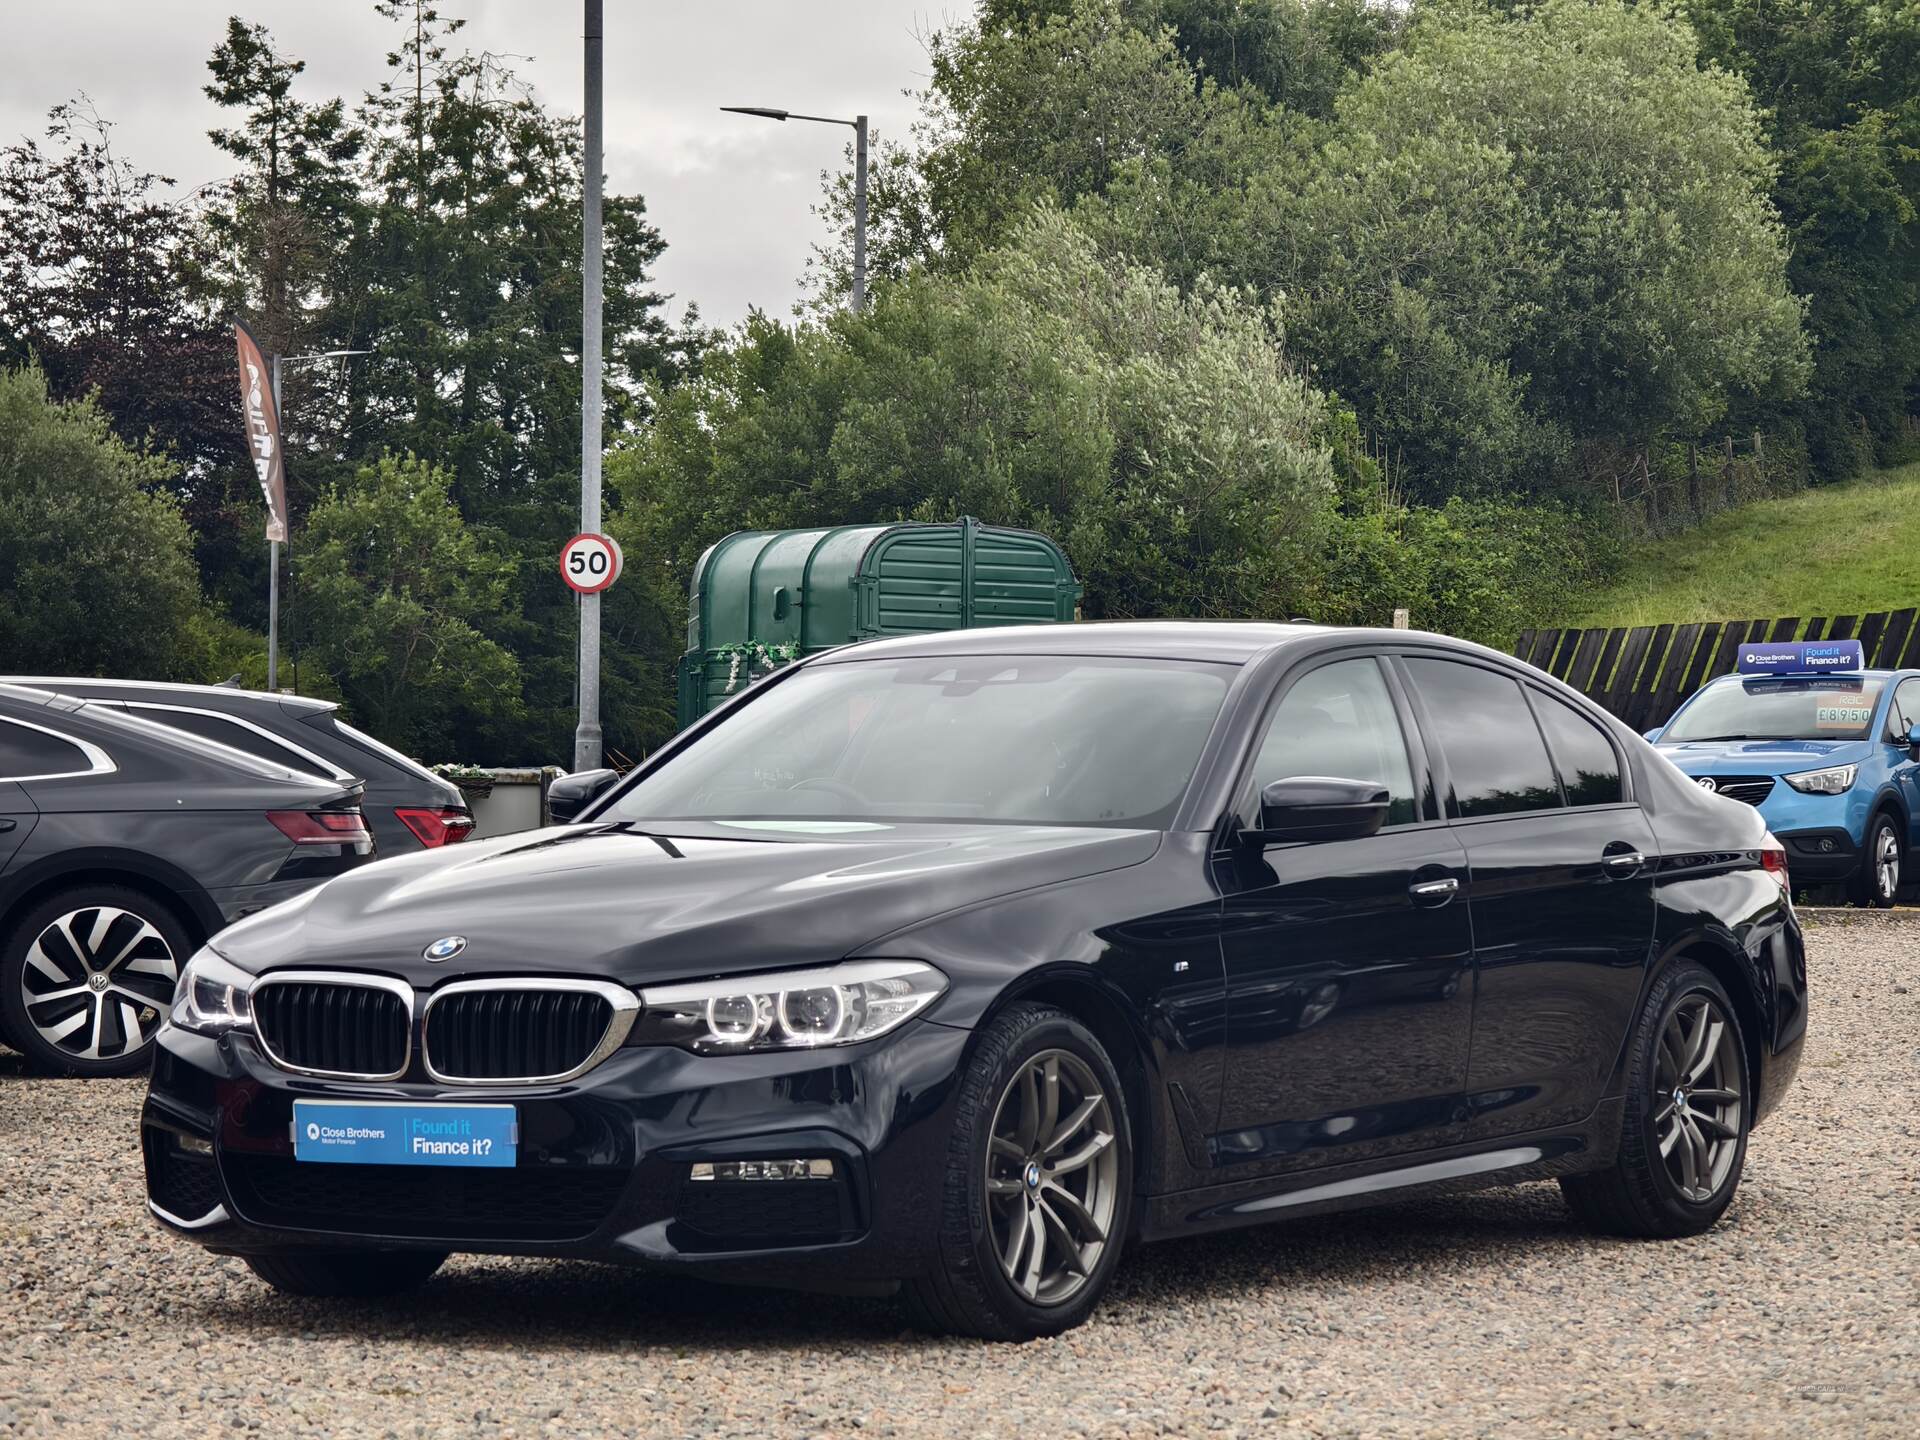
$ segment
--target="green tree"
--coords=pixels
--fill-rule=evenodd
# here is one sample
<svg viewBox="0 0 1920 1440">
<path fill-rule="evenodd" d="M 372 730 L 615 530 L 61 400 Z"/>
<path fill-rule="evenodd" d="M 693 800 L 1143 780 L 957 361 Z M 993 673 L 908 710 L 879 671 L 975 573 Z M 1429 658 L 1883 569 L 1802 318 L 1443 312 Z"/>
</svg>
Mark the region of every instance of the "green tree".
<svg viewBox="0 0 1920 1440">
<path fill-rule="evenodd" d="M 1803 384 L 1807 363 L 1797 304 L 1785 281 L 1786 237 L 1767 196 L 1773 173 L 1756 110 L 1739 78 L 1698 63 L 1692 31 L 1671 13 L 1601 0 L 1551 0 L 1510 16 L 1454 5 L 1417 13 L 1404 43 L 1341 97 L 1328 140 L 1302 182 L 1274 174 L 1264 189 L 1261 231 L 1269 237 L 1272 282 L 1301 301 L 1300 345 L 1395 443 L 1419 444 L 1421 415 L 1458 408 L 1453 366 L 1436 405 L 1394 387 L 1420 374 L 1398 363 L 1409 335 L 1430 355 L 1440 334 L 1489 376 L 1503 369 L 1533 418 L 1572 437 L 1589 476 L 1668 434 L 1689 435 L 1717 423 L 1742 396 L 1786 397 Z M 1424 462 L 1426 488 L 1450 490 L 1439 454 Z"/>
<path fill-rule="evenodd" d="M 305 311 L 337 299 L 334 270 L 361 217 L 355 164 L 364 138 L 348 120 L 339 97 L 310 103 L 292 93 L 306 63 L 279 51 L 265 25 L 247 25 L 235 16 L 206 64 L 213 78 L 203 92 L 220 107 L 235 112 L 235 124 L 208 132 L 216 147 L 241 163 L 241 172 L 228 183 L 225 203 L 209 212 L 210 229 L 227 245 L 231 295 L 255 317 L 257 333 L 267 347 L 291 353 L 306 341 Z"/>
<path fill-rule="evenodd" d="M 1762 120 L 1781 165 L 1773 194 L 1793 242 L 1788 275 L 1795 291 L 1805 296 L 1815 365 L 1806 400 L 1791 412 L 1804 424 L 1816 474 L 1840 479 L 1871 462 L 1891 463 L 1912 453 L 1910 421 L 1920 389 L 1920 8 L 1863 0 L 1694 0 L 1686 6 L 1707 57 L 1744 77 L 1767 107 Z"/>
<path fill-rule="evenodd" d="M 0 370 L 0 655 L 11 670 L 197 681 L 208 678 L 199 668 L 205 619 L 187 528 L 168 486 L 178 468 L 164 457 L 136 451 L 117 436 L 103 411 L 90 399 L 62 403 L 50 398 L 46 376 L 35 366 Z"/>
<path fill-rule="evenodd" d="M 701 379 L 661 396 L 656 423 L 609 460 L 632 552 L 658 557 L 680 587 L 697 553 L 728 529 L 897 518 L 951 519 L 959 513 L 1041 529 L 1061 539 L 1087 588 L 1086 613 L 1097 616 L 1280 614 L 1315 566 L 1316 543 L 1333 511 L 1334 485 L 1325 401 L 1289 364 L 1271 316 L 1239 294 L 1210 289 L 1184 295 L 1153 270 L 1103 255 L 1067 216 L 1046 207 L 959 277 L 918 274 L 879 297 L 869 313 L 791 329 L 758 319 L 735 346 L 709 357 Z"/>
<path fill-rule="evenodd" d="M 364 455 L 374 443 L 429 456 L 452 475 L 452 494 L 468 522 L 498 531 L 518 561 L 512 593 L 482 628 L 521 659 L 527 748 L 543 760 L 571 754 L 576 607 L 556 571 L 558 550 L 575 528 L 580 457 L 581 246 L 583 158 L 579 120 L 547 110 L 496 57 L 454 49 L 430 7 L 394 6 L 403 43 L 391 58 L 392 79 L 363 105 L 369 226 L 355 286 L 366 345 L 377 353 L 352 371 L 349 402 L 358 427 L 344 438 L 347 454 Z M 669 332 L 649 272 L 665 248 L 638 195 L 609 194 L 604 205 L 605 400 L 610 440 L 643 421 L 649 379 L 669 380 L 686 361 L 688 338 Z M 609 715 L 631 704 L 643 661 L 614 649 L 610 635 L 603 690 Z"/>
<path fill-rule="evenodd" d="M 45 145 L 27 138 L 0 150 L 0 365 L 39 364 L 51 393 L 62 400 L 97 394 L 102 413 L 125 443 L 162 451 L 178 462 L 165 483 L 192 502 L 204 477 L 220 464 L 244 458 L 237 416 L 232 340 L 204 311 L 205 269 L 212 253 L 195 207 L 160 198 L 168 178 L 141 170 L 115 149 L 111 127 L 83 96 L 51 110 Z"/>
<path fill-rule="evenodd" d="M 303 662 L 320 664 L 337 681 L 355 719 L 392 744 L 427 754 L 458 749 L 521 761 L 532 757 L 512 752 L 520 713 L 520 672 L 515 656 L 482 632 L 510 598 L 516 565 L 491 535 L 468 528 L 451 496 L 451 477 L 445 470 L 413 457 L 386 456 L 325 493 L 310 512 L 305 543 L 295 559 Z"/>
</svg>

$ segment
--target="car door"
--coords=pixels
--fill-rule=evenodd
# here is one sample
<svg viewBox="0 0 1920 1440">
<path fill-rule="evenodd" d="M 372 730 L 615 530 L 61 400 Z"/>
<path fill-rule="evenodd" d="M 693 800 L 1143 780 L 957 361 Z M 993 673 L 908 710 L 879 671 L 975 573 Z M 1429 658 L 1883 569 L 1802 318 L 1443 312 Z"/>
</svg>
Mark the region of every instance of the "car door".
<svg viewBox="0 0 1920 1440">
<path fill-rule="evenodd" d="M 1601 1099 L 1636 1009 L 1655 928 L 1655 836 L 1627 789 L 1621 753 L 1606 731 L 1566 701 L 1507 671 L 1469 660 L 1410 654 L 1401 660 L 1449 816 L 1467 852 L 1476 973 L 1475 1025 L 1467 1088 L 1472 1109 L 1471 1140 L 1549 1128 L 1584 1119 Z"/>
<path fill-rule="evenodd" d="M 4 876 L 17 853 L 38 819 L 38 811 L 18 779 L 45 771 L 50 763 L 57 763 L 61 752 L 53 738 L 44 730 L 0 716 L 0 876 Z"/>
<path fill-rule="evenodd" d="M 1440 816 L 1393 677 L 1376 657 L 1350 654 L 1292 677 L 1270 706 L 1258 745 L 1236 794 L 1245 820 L 1256 818 L 1259 789 L 1277 779 L 1324 776 L 1383 783 L 1392 797 L 1388 824 L 1370 838 L 1241 848 L 1221 863 L 1228 1050 L 1213 1162 L 1277 1173 L 1416 1150 L 1458 1139 L 1462 1133 L 1472 1008 L 1471 936 L 1465 903 L 1466 851 Z"/>
<path fill-rule="evenodd" d="M 19 784 L 0 778 L 0 877 L 5 874 L 13 858 L 37 819 L 37 811 Z M 4 749 L 0 747 L 0 767 L 5 767 Z M 0 746 L 4 747 L 4 734 L 0 734 Z"/>
</svg>

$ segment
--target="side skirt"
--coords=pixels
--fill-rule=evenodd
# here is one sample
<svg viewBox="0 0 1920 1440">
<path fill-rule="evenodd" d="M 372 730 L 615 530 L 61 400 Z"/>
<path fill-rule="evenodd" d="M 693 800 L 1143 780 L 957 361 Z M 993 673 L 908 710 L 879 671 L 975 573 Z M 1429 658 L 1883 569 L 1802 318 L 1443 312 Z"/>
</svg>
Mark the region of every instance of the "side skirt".
<svg viewBox="0 0 1920 1440">
<path fill-rule="evenodd" d="M 1257 1178 L 1150 1197 L 1140 1221 L 1140 1238 L 1152 1240 L 1263 1223 L 1286 1218 L 1322 1214 L 1431 1195 L 1453 1193 L 1568 1175 L 1603 1168 L 1614 1161 L 1624 1115 L 1624 1098 L 1603 1101 L 1587 1119 L 1575 1125 L 1531 1134 L 1509 1136 L 1394 1157 L 1392 1162 L 1362 1162 Z"/>
</svg>

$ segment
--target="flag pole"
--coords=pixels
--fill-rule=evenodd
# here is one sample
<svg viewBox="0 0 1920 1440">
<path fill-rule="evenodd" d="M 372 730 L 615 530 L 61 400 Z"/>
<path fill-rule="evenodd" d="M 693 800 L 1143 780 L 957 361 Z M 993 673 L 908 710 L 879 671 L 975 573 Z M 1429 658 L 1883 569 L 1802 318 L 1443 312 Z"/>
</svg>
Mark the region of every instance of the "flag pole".
<svg viewBox="0 0 1920 1440">
<path fill-rule="evenodd" d="M 269 630 L 267 660 L 267 688 L 269 692 L 278 692 L 278 643 L 280 543 L 273 539 L 270 544 Z M 271 361 L 271 388 L 276 421 L 281 414 L 281 355 L 275 352 Z"/>
</svg>

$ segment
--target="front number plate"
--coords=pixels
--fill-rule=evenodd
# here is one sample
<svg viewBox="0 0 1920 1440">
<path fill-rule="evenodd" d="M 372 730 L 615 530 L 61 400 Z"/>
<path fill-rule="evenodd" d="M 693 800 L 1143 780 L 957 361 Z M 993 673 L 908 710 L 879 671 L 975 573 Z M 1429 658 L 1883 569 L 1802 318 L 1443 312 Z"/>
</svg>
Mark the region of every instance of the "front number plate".
<svg viewBox="0 0 1920 1440">
<path fill-rule="evenodd" d="M 516 1108 L 511 1105 L 466 1105 L 296 1100 L 293 1113 L 294 1154 L 299 1161 L 327 1163 L 477 1167 L 512 1167 L 515 1163 L 518 1136 Z"/>
</svg>

